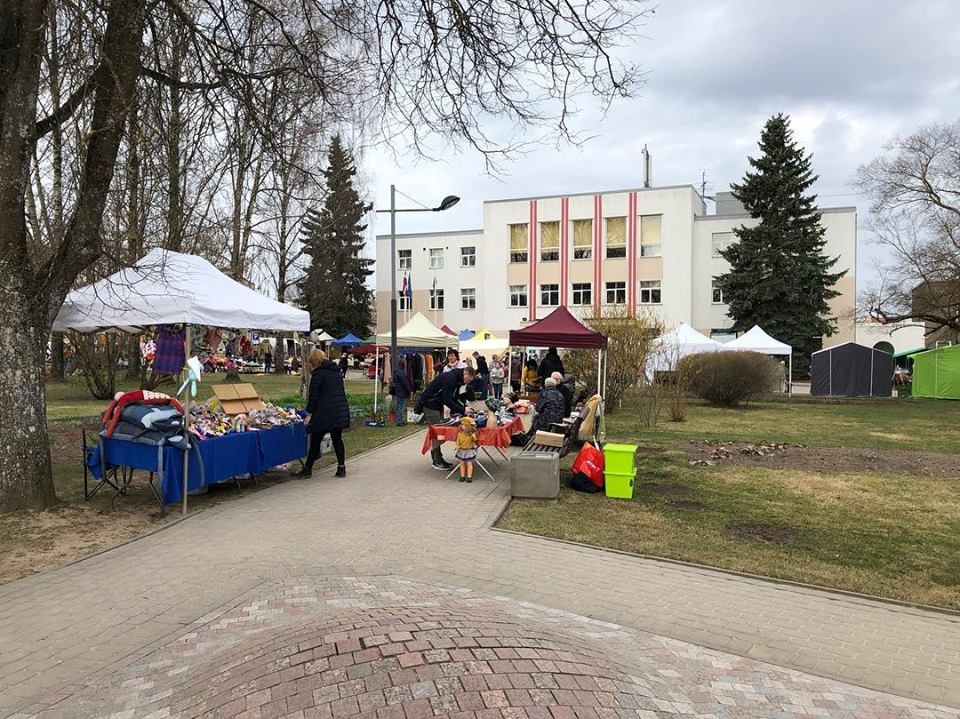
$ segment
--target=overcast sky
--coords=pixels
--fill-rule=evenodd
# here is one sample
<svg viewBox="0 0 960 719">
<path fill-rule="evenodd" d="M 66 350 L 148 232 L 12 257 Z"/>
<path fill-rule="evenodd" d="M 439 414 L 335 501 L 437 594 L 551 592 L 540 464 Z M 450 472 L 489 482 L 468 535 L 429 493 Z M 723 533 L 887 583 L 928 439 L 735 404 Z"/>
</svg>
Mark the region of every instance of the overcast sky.
<svg viewBox="0 0 960 719">
<path fill-rule="evenodd" d="M 862 225 L 869 204 L 849 185 L 857 167 L 878 155 L 888 139 L 933 122 L 953 122 L 960 119 L 960 0 L 804 0 L 663 0 L 632 51 L 649 74 L 638 97 L 617 102 L 603 118 L 596 107 L 586 102 L 576 127 L 593 138 L 582 147 L 546 145 L 509 162 L 499 176 L 486 175 L 482 157 L 467 150 L 438 162 L 394 157 L 382 150 L 368 152 L 362 163 L 370 194 L 379 208 L 389 206 L 389 184 L 428 206 L 447 194 L 461 195 L 463 201 L 450 212 L 398 215 L 398 233 L 481 228 L 483 200 L 544 194 L 585 192 L 641 186 L 639 155 L 645 143 L 653 156 L 653 185 L 698 184 L 706 170 L 709 195 L 742 178 L 766 118 L 780 111 L 790 115 L 796 137 L 812 155 L 821 206 L 858 206 Z M 858 265 L 860 287 L 868 280 L 877 251 L 861 229 Z M 389 232 L 388 216 L 378 215 L 377 234 Z"/>
</svg>

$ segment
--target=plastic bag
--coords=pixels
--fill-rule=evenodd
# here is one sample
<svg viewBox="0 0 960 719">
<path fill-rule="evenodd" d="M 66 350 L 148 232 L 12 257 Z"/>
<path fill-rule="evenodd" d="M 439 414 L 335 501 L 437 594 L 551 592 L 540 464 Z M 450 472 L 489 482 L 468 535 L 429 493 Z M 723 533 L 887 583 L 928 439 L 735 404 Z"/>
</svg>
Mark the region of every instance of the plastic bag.
<svg viewBox="0 0 960 719">
<path fill-rule="evenodd" d="M 574 475 L 583 475 L 588 479 L 597 487 L 603 487 L 604 481 L 603 475 L 604 465 L 604 459 L 602 451 L 596 446 L 589 443 L 585 443 L 578 454 L 572 466 L 572 471 Z"/>
</svg>

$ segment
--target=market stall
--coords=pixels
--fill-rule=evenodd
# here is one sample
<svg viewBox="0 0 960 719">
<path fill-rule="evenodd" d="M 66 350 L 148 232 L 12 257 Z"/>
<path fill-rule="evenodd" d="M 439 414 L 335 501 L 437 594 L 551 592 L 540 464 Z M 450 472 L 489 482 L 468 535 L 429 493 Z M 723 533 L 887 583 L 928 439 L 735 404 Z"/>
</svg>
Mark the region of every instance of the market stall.
<svg viewBox="0 0 960 719">
<path fill-rule="evenodd" d="M 670 372 L 674 371 L 679 361 L 687 356 L 700 353 L 720 351 L 723 345 L 699 332 L 686 323 L 682 323 L 676 328 L 654 340 L 650 352 L 645 361 L 644 369 L 648 380 L 654 380 L 657 372 Z"/>
<path fill-rule="evenodd" d="M 587 327 L 578 319 L 572 315 L 566 307 L 560 306 L 545 318 L 519 330 L 511 330 L 509 334 L 509 345 L 516 347 L 553 347 L 569 349 L 596 349 L 598 354 L 597 394 L 603 395 L 605 380 L 603 357 L 608 343 L 606 336 Z"/>
<path fill-rule="evenodd" d="M 69 293 L 53 324 L 53 330 L 88 332 L 117 329 L 129 332 L 140 332 L 149 327 L 158 327 L 164 334 L 167 352 L 157 351 L 157 359 L 163 358 L 166 373 L 175 374 L 182 369 L 186 359 L 185 342 L 191 327 L 204 326 L 214 333 L 222 327 L 302 332 L 309 330 L 309 314 L 262 295 L 228 277 L 203 258 L 155 248 L 133 265 L 97 282 Z M 211 478 L 224 472 L 226 458 L 230 458 L 229 472 L 255 475 L 263 471 L 265 461 L 277 464 L 304 456 L 306 447 L 305 436 L 294 428 L 270 436 L 290 438 L 289 443 L 271 441 L 266 434 L 261 438 L 256 431 L 244 438 L 240 432 L 194 440 L 195 444 L 203 449 L 198 453 L 127 440 L 113 439 L 101 452 L 105 466 L 122 460 L 136 463 L 128 466 L 156 473 L 169 449 L 179 454 L 181 494 L 185 513 L 187 493 L 212 480 L 197 464 L 191 471 L 194 462 L 203 462 L 205 455 L 211 463 Z M 164 502 L 178 494 L 171 488 L 167 490 L 173 471 L 166 461 L 162 478 Z M 185 427 L 191 426 L 190 393 L 188 388 L 185 405 Z M 137 443 L 151 451 L 130 446 Z"/>
<path fill-rule="evenodd" d="M 919 397 L 960 399 L 960 345 L 953 345 L 918 353 L 913 355 L 912 396 Z"/>
<path fill-rule="evenodd" d="M 756 324 L 750 330 L 739 337 L 722 345 L 722 351 L 748 351 L 766 355 L 788 356 L 788 369 L 786 377 L 787 393 L 792 395 L 792 347 L 773 338 Z"/>
<path fill-rule="evenodd" d="M 847 342 L 815 352 L 811 355 L 811 395 L 848 396 L 867 396 L 890 397 L 892 393 L 894 365 L 892 354 L 851 342 Z"/>
</svg>

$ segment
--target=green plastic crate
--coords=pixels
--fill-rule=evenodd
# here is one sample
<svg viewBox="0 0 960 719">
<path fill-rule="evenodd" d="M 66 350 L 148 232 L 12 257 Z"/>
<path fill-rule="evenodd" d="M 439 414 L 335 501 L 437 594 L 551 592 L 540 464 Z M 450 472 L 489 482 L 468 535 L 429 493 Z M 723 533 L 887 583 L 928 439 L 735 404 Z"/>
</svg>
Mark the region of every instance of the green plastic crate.
<svg viewBox="0 0 960 719">
<path fill-rule="evenodd" d="M 604 468 L 606 472 L 617 474 L 633 474 L 635 470 L 634 460 L 637 449 L 637 445 L 609 443 L 604 445 L 603 449 L 604 459 Z"/>
<path fill-rule="evenodd" d="M 605 472 L 604 474 L 605 492 L 607 497 L 632 499 L 634 488 L 635 472 L 628 474 Z"/>
</svg>

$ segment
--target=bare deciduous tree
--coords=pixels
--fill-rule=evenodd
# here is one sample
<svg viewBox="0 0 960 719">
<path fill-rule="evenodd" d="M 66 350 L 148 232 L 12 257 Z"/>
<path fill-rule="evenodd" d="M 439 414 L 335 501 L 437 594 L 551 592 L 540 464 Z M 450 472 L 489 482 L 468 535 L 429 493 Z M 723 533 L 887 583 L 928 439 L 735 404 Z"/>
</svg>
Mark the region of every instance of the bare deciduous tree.
<svg viewBox="0 0 960 719">
<path fill-rule="evenodd" d="M 229 4 L 207 0 L 142 2 L 135 0 L 15 0 L 0 4 L 0 217 L 0 394 L 6 399 L 0 408 L 0 512 L 55 501 L 47 437 L 43 365 L 50 327 L 70 288 L 88 275 L 105 254 L 104 217 L 115 177 L 154 170 L 134 145 L 121 152 L 131 111 L 137 105 L 140 134 L 147 138 L 139 98 L 153 98 L 158 87 L 190 95 L 169 105 L 181 109 L 203 103 L 222 108 L 246 104 L 238 119 L 263 137 L 259 112 L 275 78 L 296 75 L 332 122 L 353 118 L 361 107 L 361 119 L 420 149 L 431 136 L 466 143 L 495 158 L 512 146 L 487 132 L 492 120 L 531 125 L 549 122 L 566 137 L 576 96 L 587 92 L 608 101 L 630 93 L 640 80 L 637 66 L 618 61 L 617 51 L 650 10 L 635 0 L 584 0 L 576 4 L 551 0 L 384 0 L 347 3 L 337 0 L 238 0 Z M 63 173 L 54 183 L 63 203 L 62 223 L 46 227 L 31 173 L 49 168 L 37 151 L 59 142 Z M 165 167 L 170 183 L 162 193 L 136 199 L 162 206 L 185 185 L 181 169 Z M 242 152 L 248 179 L 233 181 L 253 195 L 263 146 L 254 144 L 253 154 Z M 198 229 L 195 244 L 222 245 L 222 226 Z M 176 244 L 184 218 L 167 218 L 159 226 Z M 177 154 L 169 141 L 169 120 L 158 145 L 168 161 Z M 240 210 L 240 242 L 253 219 Z M 206 131 L 214 137 L 228 129 L 222 125 Z M 204 193 L 215 208 L 216 194 Z"/>
<path fill-rule="evenodd" d="M 925 321 L 930 333 L 950 332 L 955 338 L 960 331 L 960 123 L 927 127 L 908 137 L 898 137 L 888 144 L 885 154 L 859 169 L 855 184 L 872 199 L 870 227 L 876 239 L 891 255 L 891 262 L 882 269 L 880 282 L 862 295 L 861 302 L 872 316 L 886 323 L 912 319 Z"/>
</svg>

